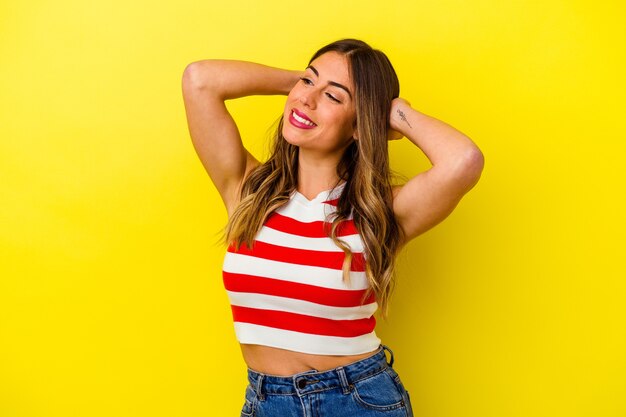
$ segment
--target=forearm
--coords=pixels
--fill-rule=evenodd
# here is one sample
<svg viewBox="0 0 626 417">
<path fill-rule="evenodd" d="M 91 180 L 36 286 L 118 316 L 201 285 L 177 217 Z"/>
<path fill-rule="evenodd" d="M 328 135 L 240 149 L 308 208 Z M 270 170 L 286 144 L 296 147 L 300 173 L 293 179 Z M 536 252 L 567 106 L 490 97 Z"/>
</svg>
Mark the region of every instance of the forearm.
<svg viewBox="0 0 626 417">
<path fill-rule="evenodd" d="M 190 63 L 185 70 L 182 83 L 188 87 L 202 88 L 215 94 L 223 100 L 232 99 L 252 95 L 286 95 L 296 83 L 303 73 L 302 71 L 294 71 L 276 68 L 250 62 L 230 60 L 204 60 Z"/>
<path fill-rule="evenodd" d="M 481 152 L 471 139 L 461 132 L 444 122 L 413 109 L 408 103 L 401 103 L 392 109 L 391 122 L 391 128 L 401 133 L 422 150 L 434 166 L 456 168 L 463 165 L 479 165 L 481 169 L 483 156 Z"/>
</svg>

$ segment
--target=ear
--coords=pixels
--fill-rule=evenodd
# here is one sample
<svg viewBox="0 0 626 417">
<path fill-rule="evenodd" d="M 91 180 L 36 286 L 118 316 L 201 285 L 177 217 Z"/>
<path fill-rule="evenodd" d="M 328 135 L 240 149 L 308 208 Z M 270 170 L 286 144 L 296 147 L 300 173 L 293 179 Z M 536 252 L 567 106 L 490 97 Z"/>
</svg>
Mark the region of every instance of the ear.
<svg viewBox="0 0 626 417">
<path fill-rule="evenodd" d="M 359 135 L 356 123 L 356 120 L 354 123 L 354 129 L 352 137 L 355 140 L 359 140 Z"/>
</svg>

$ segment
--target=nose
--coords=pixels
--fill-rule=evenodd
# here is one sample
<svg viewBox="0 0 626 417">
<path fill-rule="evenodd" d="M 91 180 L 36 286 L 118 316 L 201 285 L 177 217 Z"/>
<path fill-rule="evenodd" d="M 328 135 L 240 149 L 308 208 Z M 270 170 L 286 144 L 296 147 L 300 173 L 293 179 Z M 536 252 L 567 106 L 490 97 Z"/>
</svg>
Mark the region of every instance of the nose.
<svg viewBox="0 0 626 417">
<path fill-rule="evenodd" d="M 298 100 L 304 105 L 312 109 L 314 109 L 316 105 L 316 100 L 315 95 L 316 93 L 313 88 L 302 90 Z"/>
</svg>

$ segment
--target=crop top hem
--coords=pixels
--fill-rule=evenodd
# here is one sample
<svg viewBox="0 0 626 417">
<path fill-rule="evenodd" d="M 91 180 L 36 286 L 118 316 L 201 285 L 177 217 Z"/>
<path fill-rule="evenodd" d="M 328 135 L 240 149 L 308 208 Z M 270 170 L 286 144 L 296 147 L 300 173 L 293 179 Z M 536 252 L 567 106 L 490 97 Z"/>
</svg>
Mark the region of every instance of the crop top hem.
<svg viewBox="0 0 626 417">
<path fill-rule="evenodd" d="M 381 341 L 376 335 L 374 331 L 357 337 L 344 338 L 340 337 L 308 334 L 247 323 L 235 322 L 235 333 L 240 344 L 256 344 L 310 354 L 325 355 L 354 355 L 372 352 L 380 346 Z"/>
</svg>

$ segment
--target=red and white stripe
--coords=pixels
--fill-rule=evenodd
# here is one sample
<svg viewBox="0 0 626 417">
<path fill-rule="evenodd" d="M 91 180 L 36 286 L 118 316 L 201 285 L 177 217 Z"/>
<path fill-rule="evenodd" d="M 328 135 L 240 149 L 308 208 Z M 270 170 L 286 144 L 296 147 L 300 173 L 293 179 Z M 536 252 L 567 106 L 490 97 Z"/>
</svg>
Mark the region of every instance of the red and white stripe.
<svg viewBox="0 0 626 417">
<path fill-rule="evenodd" d="M 237 338 L 241 343 L 258 344 L 314 354 L 343 355 L 363 353 L 375 350 L 381 343 L 374 330 L 376 322 L 373 315 L 378 306 L 373 295 L 363 299 L 369 284 L 366 277 L 363 243 L 352 221 L 345 221 L 338 230 L 338 237 L 349 245 L 353 253 L 349 282 L 344 282 L 342 269 L 345 253 L 326 235 L 331 225 L 325 221 L 335 208 L 337 197 L 343 187 L 339 186 L 332 192 L 324 191 L 311 201 L 295 191 L 290 201 L 270 216 L 259 233 L 252 248 L 242 245 L 238 250 L 232 246 L 228 248 L 223 267 L 223 280 L 231 304 Z"/>
</svg>

